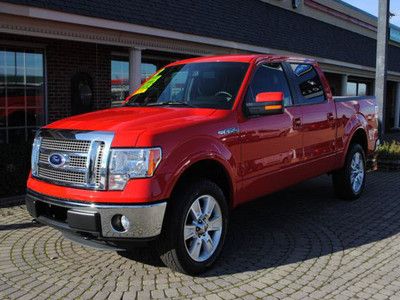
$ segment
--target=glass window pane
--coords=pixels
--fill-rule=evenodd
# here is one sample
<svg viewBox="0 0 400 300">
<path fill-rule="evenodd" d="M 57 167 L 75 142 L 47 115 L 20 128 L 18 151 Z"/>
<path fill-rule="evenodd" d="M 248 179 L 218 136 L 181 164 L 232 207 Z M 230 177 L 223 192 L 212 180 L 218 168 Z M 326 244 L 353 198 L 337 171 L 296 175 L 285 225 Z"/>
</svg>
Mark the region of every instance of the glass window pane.
<svg viewBox="0 0 400 300">
<path fill-rule="evenodd" d="M 16 77 L 16 68 L 14 67 L 7 67 L 5 68 L 6 84 L 9 86 L 15 85 L 17 82 L 18 81 Z"/>
<path fill-rule="evenodd" d="M 6 127 L 6 112 L 4 108 L 0 108 L 0 128 L 2 128 Z"/>
<path fill-rule="evenodd" d="M 7 52 L 0 50 L 0 86 L 3 85 L 5 85 L 5 53 Z"/>
<path fill-rule="evenodd" d="M 367 94 L 367 84 L 365 83 L 359 83 L 358 86 L 358 96 L 366 96 Z"/>
<path fill-rule="evenodd" d="M 25 105 L 25 89 L 23 88 L 8 88 L 7 91 L 7 106 L 10 107 L 24 107 Z"/>
<path fill-rule="evenodd" d="M 0 135 L 0 143 L 10 142 L 11 143 L 26 142 L 26 131 L 30 132 L 44 124 L 45 117 L 44 112 L 44 83 L 43 54 L 38 52 L 13 51 L 8 50 L 4 51 L 0 51 L 0 132 L 3 127 L 4 138 Z M 8 131 L 8 142 L 5 137 Z M 32 126 L 28 130 L 27 126 Z M 11 128 L 13 127 L 22 127 L 20 128 Z"/>
<path fill-rule="evenodd" d="M 13 143 L 15 144 L 19 143 L 23 143 L 26 141 L 25 134 L 25 128 L 20 128 L 22 129 L 10 129 L 8 132 L 9 136 L 8 137 L 9 143 Z"/>
<path fill-rule="evenodd" d="M 6 130 L 1 130 L 0 128 L 0 144 L 3 144 L 7 142 L 6 139 Z"/>
<path fill-rule="evenodd" d="M 256 95 L 263 92 L 284 92 L 284 105 L 288 107 L 291 103 L 291 95 L 288 83 L 285 75 L 281 65 L 279 64 L 266 64 L 261 66 L 260 66 L 256 72 L 248 89 L 246 97 L 246 101 L 251 102 L 255 102 Z"/>
<path fill-rule="evenodd" d="M 348 82 L 347 85 L 347 96 L 357 96 L 357 83 L 353 82 Z"/>
<path fill-rule="evenodd" d="M 43 122 L 43 110 L 40 108 L 28 108 L 27 111 L 27 126 L 37 126 L 39 127 Z"/>
<path fill-rule="evenodd" d="M 6 72 L 4 67 L 2 66 L 0 66 L 0 86 L 4 86 L 6 83 Z"/>
<path fill-rule="evenodd" d="M 115 107 L 121 105 L 124 100 L 129 94 L 129 62 L 120 60 L 111 60 L 111 82 L 112 80 L 111 89 L 112 99 L 111 106 Z"/>
<path fill-rule="evenodd" d="M 15 52 L 6 51 L 5 54 L 5 60 L 6 64 L 4 65 L 11 67 L 15 67 L 16 64 L 15 59 Z"/>
<path fill-rule="evenodd" d="M 22 52 L 16 52 L 15 54 L 16 64 L 17 68 L 24 68 L 25 66 L 25 54 Z"/>
<path fill-rule="evenodd" d="M 8 108 L 7 112 L 8 118 L 8 127 L 26 126 L 25 121 L 25 109 L 15 108 Z"/>
<path fill-rule="evenodd" d="M 25 58 L 25 65 L 27 68 L 31 68 L 42 69 L 43 67 L 43 59 L 42 54 L 38 53 L 26 53 Z"/>
<path fill-rule="evenodd" d="M 291 64 L 292 69 L 294 73 L 298 79 L 298 85 L 302 96 L 301 103 L 309 104 L 318 103 L 325 101 L 324 90 L 318 74 L 312 65 L 306 64 Z"/>
<path fill-rule="evenodd" d="M 142 63 L 141 66 L 141 82 L 143 82 L 147 79 L 157 71 L 157 67 L 155 64 L 147 63 Z"/>
<path fill-rule="evenodd" d="M 44 101 L 43 88 L 41 87 L 27 87 L 26 90 L 26 97 L 27 107 L 44 107 Z"/>
<path fill-rule="evenodd" d="M 0 67 L 4 67 L 5 65 L 5 54 L 6 52 L 2 50 L 0 50 Z"/>
<path fill-rule="evenodd" d="M 27 85 L 39 86 L 43 84 L 44 77 L 43 76 L 43 70 L 41 69 L 35 68 L 37 69 L 27 68 L 26 71 L 26 81 Z"/>
<path fill-rule="evenodd" d="M 0 87 L 0 108 L 2 108 L 6 106 L 6 91 L 5 87 Z"/>
</svg>

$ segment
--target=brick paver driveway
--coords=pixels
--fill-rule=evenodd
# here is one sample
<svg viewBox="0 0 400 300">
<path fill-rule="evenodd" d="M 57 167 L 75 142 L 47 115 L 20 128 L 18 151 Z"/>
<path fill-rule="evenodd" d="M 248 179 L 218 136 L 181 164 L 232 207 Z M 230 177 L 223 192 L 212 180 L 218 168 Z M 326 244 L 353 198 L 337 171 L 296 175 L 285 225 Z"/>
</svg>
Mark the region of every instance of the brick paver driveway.
<svg viewBox="0 0 400 300">
<path fill-rule="evenodd" d="M 324 176 L 242 207 L 233 213 L 229 237 L 223 254 L 214 269 L 207 274 L 195 278 L 172 272 L 143 251 L 132 260 L 113 252 L 103 252 L 80 246 L 64 239 L 59 232 L 48 227 L 33 225 L 24 207 L 0 208 L 0 298 L 50 299 L 65 298 L 107 298 L 120 299 L 177 297 L 181 298 L 202 297 L 211 299 L 252 298 L 328 299 L 333 298 L 400 299 L 400 173 L 373 173 L 368 176 L 366 193 L 358 202 L 350 203 L 334 199 L 329 177 Z"/>
</svg>

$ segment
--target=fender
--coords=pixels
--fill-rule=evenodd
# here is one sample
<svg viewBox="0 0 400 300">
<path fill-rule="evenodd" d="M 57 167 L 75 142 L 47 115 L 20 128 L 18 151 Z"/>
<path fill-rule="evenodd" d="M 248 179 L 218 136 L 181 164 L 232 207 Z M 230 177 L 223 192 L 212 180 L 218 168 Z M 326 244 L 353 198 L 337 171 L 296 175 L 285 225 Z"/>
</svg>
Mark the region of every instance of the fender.
<svg viewBox="0 0 400 300">
<path fill-rule="evenodd" d="M 186 142 L 172 149 L 167 159 L 168 164 L 163 167 L 173 171 L 169 175 L 170 180 L 166 181 L 168 182 L 165 191 L 165 196 L 169 198 L 176 184 L 184 172 L 196 163 L 205 160 L 213 160 L 220 164 L 225 170 L 230 180 L 230 185 L 235 190 L 238 174 L 237 168 L 238 164 L 237 160 L 233 154 L 227 146 L 216 138 L 202 136 L 193 138 Z M 232 197 L 236 194 L 234 190 L 232 190 Z M 233 204 L 235 199 L 231 199 Z"/>
<path fill-rule="evenodd" d="M 354 115 L 348 120 L 348 121 L 345 126 L 345 129 L 343 137 L 344 150 L 342 155 L 339 161 L 340 166 L 344 166 L 346 156 L 349 148 L 350 147 L 350 143 L 353 138 L 355 134 L 358 130 L 363 130 L 367 137 L 367 129 L 368 123 L 364 115 L 358 113 Z"/>
</svg>

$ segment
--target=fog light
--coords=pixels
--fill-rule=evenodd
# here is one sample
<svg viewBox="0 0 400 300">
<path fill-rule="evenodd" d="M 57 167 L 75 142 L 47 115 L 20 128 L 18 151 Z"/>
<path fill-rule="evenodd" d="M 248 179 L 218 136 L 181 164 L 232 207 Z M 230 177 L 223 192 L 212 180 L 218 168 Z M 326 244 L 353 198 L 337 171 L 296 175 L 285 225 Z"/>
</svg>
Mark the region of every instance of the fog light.
<svg viewBox="0 0 400 300">
<path fill-rule="evenodd" d="M 125 232 L 129 230 L 130 223 L 128 218 L 127 217 L 123 215 L 117 214 L 118 215 L 114 215 L 111 220 L 111 224 L 114 230 L 118 231 L 119 232 Z"/>
</svg>

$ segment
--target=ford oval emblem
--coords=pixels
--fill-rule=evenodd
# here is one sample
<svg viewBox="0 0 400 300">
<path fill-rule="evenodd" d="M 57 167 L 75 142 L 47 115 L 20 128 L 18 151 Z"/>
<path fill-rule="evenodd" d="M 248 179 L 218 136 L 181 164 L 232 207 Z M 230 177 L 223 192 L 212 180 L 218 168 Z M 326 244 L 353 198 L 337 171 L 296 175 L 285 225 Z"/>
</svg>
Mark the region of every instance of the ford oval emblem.
<svg viewBox="0 0 400 300">
<path fill-rule="evenodd" d="M 62 155 L 57 153 L 53 153 L 55 154 L 51 154 L 48 158 L 48 162 L 54 167 L 61 167 L 65 164 L 66 160 L 65 156 Z"/>
</svg>

